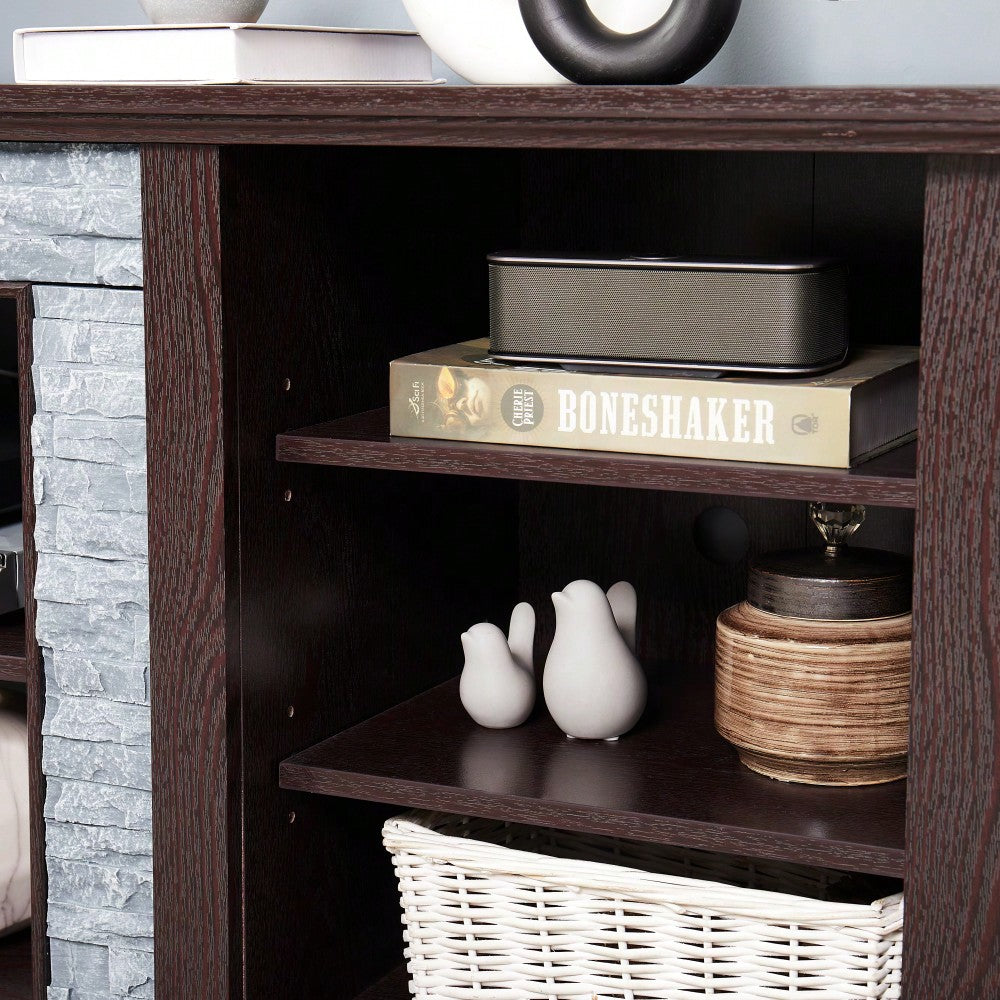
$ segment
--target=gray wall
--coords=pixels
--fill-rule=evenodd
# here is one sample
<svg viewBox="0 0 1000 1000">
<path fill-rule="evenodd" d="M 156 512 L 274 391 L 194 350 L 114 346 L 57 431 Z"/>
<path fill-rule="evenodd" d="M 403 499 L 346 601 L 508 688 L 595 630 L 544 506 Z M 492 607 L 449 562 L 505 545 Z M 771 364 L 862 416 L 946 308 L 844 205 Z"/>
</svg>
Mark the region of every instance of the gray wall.
<svg viewBox="0 0 1000 1000">
<path fill-rule="evenodd" d="M 716 61 L 697 78 L 698 82 L 752 84 L 1000 84 L 1000 2 L 993 0 L 745 0 L 735 32 Z M 15 27 L 73 24 L 137 23 L 144 19 L 136 0 L 4 0 L 0 5 L 0 37 L 8 37 Z M 324 25 L 410 27 L 401 0 L 272 0 L 264 19 L 277 23 L 310 23 Z M 0 68 L 0 81 L 12 79 L 9 48 L 4 45 Z"/>
</svg>

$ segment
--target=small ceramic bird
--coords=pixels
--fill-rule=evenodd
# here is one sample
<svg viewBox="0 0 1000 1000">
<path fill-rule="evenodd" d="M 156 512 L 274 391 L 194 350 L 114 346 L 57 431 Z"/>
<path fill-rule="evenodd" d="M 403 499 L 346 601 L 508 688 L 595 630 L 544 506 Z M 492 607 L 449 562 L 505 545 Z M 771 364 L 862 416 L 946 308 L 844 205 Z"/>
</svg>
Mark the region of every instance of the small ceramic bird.
<svg viewBox="0 0 1000 1000">
<path fill-rule="evenodd" d="M 630 650 L 634 655 L 636 648 L 637 594 L 634 586 L 625 581 L 620 581 L 612 586 L 607 592 L 606 596 L 611 608 L 617 625 Z"/>
<path fill-rule="evenodd" d="M 568 737 L 583 739 L 614 740 L 634 727 L 645 709 L 647 692 L 646 677 L 634 654 L 636 599 L 634 588 L 624 582 L 615 585 L 606 595 L 596 583 L 579 579 L 552 596 L 556 612 L 556 633 L 544 667 L 543 688 L 546 705 L 554 720 Z"/>
<path fill-rule="evenodd" d="M 533 666 L 533 649 L 535 614 L 530 604 L 522 602 L 515 607 L 512 613 L 508 637 L 494 624 L 484 622 L 473 626 L 461 636 L 465 660 L 460 682 L 460 698 L 465 709 L 478 724 L 487 728 L 504 729 L 521 725 L 530 715 L 535 703 L 536 689 Z"/>
</svg>

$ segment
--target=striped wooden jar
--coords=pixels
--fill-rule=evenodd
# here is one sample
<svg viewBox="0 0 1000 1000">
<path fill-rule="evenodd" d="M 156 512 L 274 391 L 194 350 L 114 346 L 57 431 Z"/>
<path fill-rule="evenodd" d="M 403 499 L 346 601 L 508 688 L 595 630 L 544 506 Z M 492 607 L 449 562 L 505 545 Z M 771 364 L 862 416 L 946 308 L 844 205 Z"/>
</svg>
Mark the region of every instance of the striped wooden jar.
<svg viewBox="0 0 1000 1000">
<path fill-rule="evenodd" d="M 906 776 L 912 615 L 861 621 L 826 621 L 792 618 L 763 612 L 745 602 L 724 611 L 717 620 L 715 723 L 720 734 L 737 747 L 742 762 L 751 769 L 780 780 L 825 785 L 867 785 L 898 780 Z"/>
</svg>

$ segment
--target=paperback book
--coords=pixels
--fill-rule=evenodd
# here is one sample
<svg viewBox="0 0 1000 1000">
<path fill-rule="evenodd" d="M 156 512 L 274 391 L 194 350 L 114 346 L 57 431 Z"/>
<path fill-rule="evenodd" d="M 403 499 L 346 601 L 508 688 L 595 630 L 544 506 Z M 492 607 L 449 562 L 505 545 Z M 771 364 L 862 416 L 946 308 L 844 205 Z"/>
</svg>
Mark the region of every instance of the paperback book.
<svg viewBox="0 0 1000 1000">
<path fill-rule="evenodd" d="M 859 347 L 838 370 L 806 378 L 725 377 L 713 378 L 650 374 L 600 374 L 502 362 L 490 357 L 485 338 L 432 350 L 393 361 L 390 366 L 390 430 L 396 436 L 622 452 L 652 455 L 848 468 L 914 438 L 917 419 L 918 348 L 902 346 Z"/>
</svg>

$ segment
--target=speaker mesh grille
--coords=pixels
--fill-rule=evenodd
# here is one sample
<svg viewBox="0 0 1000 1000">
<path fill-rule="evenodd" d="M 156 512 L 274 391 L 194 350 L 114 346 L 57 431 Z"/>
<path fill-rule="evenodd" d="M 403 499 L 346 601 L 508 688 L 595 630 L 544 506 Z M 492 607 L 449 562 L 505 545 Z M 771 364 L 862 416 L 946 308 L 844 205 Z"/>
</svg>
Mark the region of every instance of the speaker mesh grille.
<svg viewBox="0 0 1000 1000">
<path fill-rule="evenodd" d="M 836 359 L 847 347 L 845 266 L 813 271 L 729 271 L 502 265 L 490 264 L 491 349 L 497 352 L 529 355 L 742 365 L 805 367 Z"/>
</svg>

